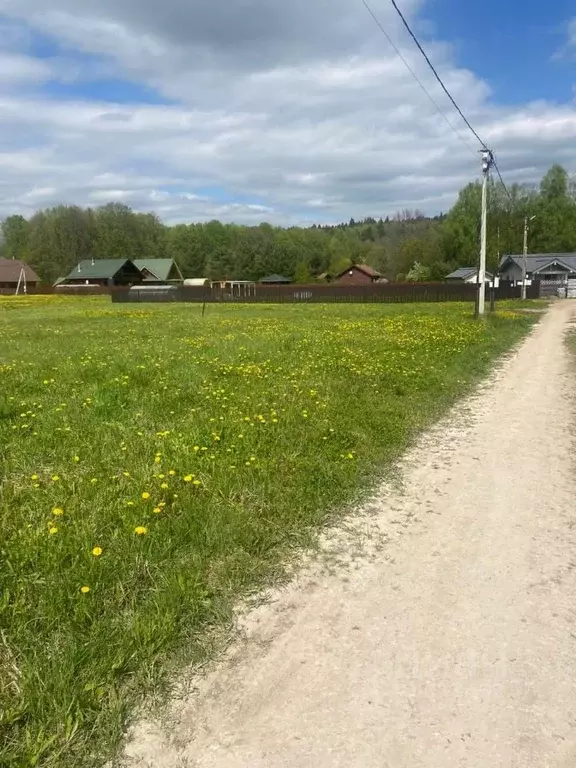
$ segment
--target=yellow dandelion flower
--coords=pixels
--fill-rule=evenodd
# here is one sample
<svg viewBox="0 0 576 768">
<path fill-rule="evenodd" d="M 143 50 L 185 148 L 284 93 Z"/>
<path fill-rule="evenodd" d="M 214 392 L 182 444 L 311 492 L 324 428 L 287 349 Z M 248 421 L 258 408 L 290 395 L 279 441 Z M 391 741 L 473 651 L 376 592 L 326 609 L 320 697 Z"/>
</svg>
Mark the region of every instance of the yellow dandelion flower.
<svg viewBox="0 0 576 768">
<path fill-rule="evenodd" d="M 80 590 L 82 594 L 88 594 L 90 591 L 90 587 L 88 586 L 82 586 Z"/>
<path fill-rule="evenodd" d="M 134 530 L 135 533 L 139 536 L 145 535 L 148 533 L 148 529 L 146 527 L 142 526 L 137 526 Z"/>
<path fill-rule="evenodd" d="M 31 476 L 31 480 L 33 481 L 37 481 L 39 479 L 38 475 L 34 474 Z"/>
<path fill-rule="evenodd" d="M 49 533 L 50 535 L 54 535 L 58 532 L 58 528 L 53 526 L 49 529 Z"/>
<path fill-rule="evenodd" d="M 183 478 L 184 480 L 184 482 L 189 483 L 193 481 L 193 475 L 188 475 Z"/>
<path fill-rule="evenodd" d="M 174 470 L 169 470 L 168 475 L 170 476 L 174 476 L 176 475 L 176 471 Z"/>
<path fill-rule="evenodd" d="M 160 456 L 156 456 L 154 460 L 156 464 L 160 464 L 161 462 L 161 458 Z"/>
<path fill-rule="evenodd" d="M 103 551 L 101 547 L 94 547 L 92 551 L 92 555 L 95 557 L 99 557 L 102 555 Z"/>
<path fill-rule="evenodd" d="M 62 516 L 64 513 L 63 509 L 59 508 L 55 508 L 52 510 L 52 514 L 56 516 Z"/>
<path fill-rule="evenodd" d="M 168 489 L 169 486 L 168 485 L 166 482 L 163 482 L 160 487 L 162 488 L 160 489 Z"/>
<path fill-rule="evenodd" d="M 126 504 L 128 506 L 134 506 L 135 502 L 133 501 L 127 501 Z"/>
<path fill-rule="evenodd" d="M 153 513 L 158 514 L 162 512 L 162 508 L 159 506 L 155 507 L 154 506 Z"/>
<path fill-rule="evenodd" d="M 145 492 L 143 494 L 142 492 L 142 497 L 140 497 L 144 500 L 146 500 L 150 499 L 150 493 L 146 492 Z"/>
<path fill-rule="evenodd" d="M 58 475 L 55 475 L 51 478 L 53 482 L 58 482 L 60 479 Z"/>
<path fill-rule="evenodd" d="M 193 482 L 194 487 L 195 486 L 199 486 L 201 485 L 201 481 L 197 479 L 196 478 Z"/>
<path fill-rule="evenodd" d="M 79 463 L 80 461 L 80 457 L 76 455 L 75 455 L 73 459 L 75 463 Z"/>
</svg>

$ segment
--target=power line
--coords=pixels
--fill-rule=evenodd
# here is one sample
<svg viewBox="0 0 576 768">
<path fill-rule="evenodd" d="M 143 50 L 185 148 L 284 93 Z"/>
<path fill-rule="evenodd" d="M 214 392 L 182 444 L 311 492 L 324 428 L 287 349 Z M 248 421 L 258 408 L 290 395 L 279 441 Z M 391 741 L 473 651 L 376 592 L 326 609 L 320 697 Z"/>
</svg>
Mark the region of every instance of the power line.
<svg viewBox="0 0 576 768">
<path fill-rule="evenodd" d="M 493 164 L 495 168 L 502 186 L 510 202 L 514 205 L 514 201 L 504 181 L 495 159 L 492 154 Z"/>
<path fill-rule="evenodd" d="M 442 88 L 465 123 L 484 149 L 488 150 L 487 146 L 472 126 L 448 90 L 428 56 L 417 38 L 397 4 L 395 0 L 391 0 L 393 6 L 400 17 L 405 27 L 419 49 Z"/>
<path fill-rule="evenodd" d="M 396 0 L 391 0 L 391 2 L 411 37 L 420 51 L 437 80 L 464 122 L 481 145 L 483 150 L 490 153 L 491 163 L 494 167 L 504 190 L 511 203 L 513 203 L 512 197 L 504 181 L 493 154 L 466 117 L 457 103 L 447 88 L 415 34 L 412 30 L 405 17 L 397 4 Z"/>
<path fill-rule="evenodd" d="M 470 145 L 450 120 L 435 100 L 430 94 L 424 85 L 406 59 L 390 37 L 382 24 L 371 8 L 366 0 L 361 0 L 366 9 L 388 42 L 410 73 L 431 102 L 435 108 L 469 151 L 475 155 L 474 151 Z"/>
</svg>

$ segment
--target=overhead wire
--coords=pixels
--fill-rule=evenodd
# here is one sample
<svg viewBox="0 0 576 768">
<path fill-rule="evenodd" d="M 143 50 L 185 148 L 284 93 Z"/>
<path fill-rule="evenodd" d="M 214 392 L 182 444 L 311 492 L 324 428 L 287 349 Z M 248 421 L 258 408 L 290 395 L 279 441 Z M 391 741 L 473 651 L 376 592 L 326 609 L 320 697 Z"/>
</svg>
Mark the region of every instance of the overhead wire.
<svg viewBox="0 0 576 768">
<path fill-rule="evenodd" d="M 476 154 L 470 145 L 447 116 L 427 89 L 389 35 L 384 27 L 366 0 L 361 0 L 366 9 L 388 42 L 430 101 L 438 112 L 444 119 L 448 125 L 470 152 L 476 157 Z"/>
<path fill-rule="evenodd" d="M 492 154 L 492 163 L 498 175 L 501 184 L 511 204 L 514 205 L 514 201 L 510 192 L 505 183 L 493 153 Z"/>
<path fill-rule="evenodd" d="M 411 28 L 395 0 L 390 1 L 398 14 L 409 34 L 418 48 L 447 96 L 465 123 L 481 145 L 484 150 L 489 151 L 487 145 L 481 138 L 468 120 L 455 100 L 445 85 L 442 79 L 423 48 L 415 34 Z"/>
<path fill-rule="evenodd" d="M 484 151 L 489 153 L 490 159 L 490 165 L 494 166 L 501 184 L 508 198 L 513 205 L 513 199 L 505 183 L 492 151 L 488 147 L 469 121 L 444 83 L 420 42 L 410 26 L 404 15 L 395 0 L 390 0 L 406 29 L 421 53 L 438 82 L 449 99 L 466 125 L 478 141 Z"/>
</svg>

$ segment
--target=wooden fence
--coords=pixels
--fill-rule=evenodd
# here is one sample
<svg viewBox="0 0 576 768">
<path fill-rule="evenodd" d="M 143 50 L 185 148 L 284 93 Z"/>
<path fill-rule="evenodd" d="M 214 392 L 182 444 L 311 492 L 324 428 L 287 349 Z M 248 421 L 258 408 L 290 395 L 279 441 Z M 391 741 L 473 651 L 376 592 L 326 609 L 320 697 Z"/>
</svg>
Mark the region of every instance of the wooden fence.
<svg viewBox="0 0 576 768">
<path fill-rule="evenodd" d="M 375 283 L 366 285 L 313 284 L 309 285 L 257 285 L 254 296 L 235 297 L 217 287 L 172 287 L 168 289 L 159 286 L 155 291 L 148 288 L 144 290 L 121 288 L 111 289 L 112 302 L 179 302 L 210 303 L 222 302 L 233 303 L 399 303 L 465 301 L 475 302 L 477 294 L 476 286 L 468 284 L 420 283 L 388 284 Z M 520 288 L 502 282 L 495 292 L 495 300 L 520 299 Z M 538 282 L 528 288 L 528 298 L 538 298 L 540 294 Z M 490 289 L 486 289 L 486 299 L 490 300 Z"/>
<path fill-rule="evenodd" d="M 28 295 L 65 295 L 76 296 L 109 295 L 113 302 L 140 302 L 247 303 L 402 303 L 459 301 L 475 302 L 477 293 L 476 286 L 464 283 L 376 283 L 364 285 L 341 285 L 325 284 L 256 285 L 254 295 L 239 297 L 222 290 L 219 285 L 191 287 L 177 286 L 135 287 L 131 289 L 125 286 L 113 287 L 92 285 L 60 286 L 56 290 L 52 287 L 40 286 L 28 289 Z M 495 293 L 496 300 L 520 299 L 520 287 L 515 287 L 510 283 L 502 281 Z M 528 299 L 540 298 L 540 283 L 534 282 L 527 289 Z M 486 299 L 490 300 L 490 289 L 486 288 Z"/>
</svg>

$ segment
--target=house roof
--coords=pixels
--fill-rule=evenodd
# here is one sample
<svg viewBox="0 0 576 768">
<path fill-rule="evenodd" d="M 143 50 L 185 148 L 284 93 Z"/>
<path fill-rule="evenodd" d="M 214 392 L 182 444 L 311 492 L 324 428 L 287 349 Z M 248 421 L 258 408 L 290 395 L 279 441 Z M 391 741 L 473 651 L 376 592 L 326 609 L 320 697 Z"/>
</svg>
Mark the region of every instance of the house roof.
<svg viewBox="0 0 576 768">
<path fill-rule="evenodd" d="M 460 279 L 465 280 L 477 273 L 478 269 L 477 267 L 463 267 L 457 269 L 448 275 L 447 275 L 445 279 Z M 490 278 L 492 277 L 492 273 L 486 270 L 485 274 Z"/>
<path fill-rule="evenodd" d="M 175 269 L 178 274 L 178 279 L 182 279 L 182 274 L 175 260 L 170 258 L 163 258 L 161 259 L 135 259 L 133 262 L 139 270 L 146 270 L 152 274 L 157 279 L 164 282 L 169 280 L 171 272 Z M 145 282 L 150 279 L 152 278 L 145 278 Z"/>
<path fill-rule="evenodd" d="M 457 269 L 451 273 L 446 276 L 446 279 L 460 279 L 464 280 L 468 278 L 478 270 L 473 267 L 463 267 Z"/>
<path fill-rule="evenodd" d="M 379 278 L 383 275 L 376 270 L 370 266 L 365 264 L 356 264 L 348 267 L 339 273 L 338 277 L 341 277 L 350 271 L 354 269 L 362 272 L 368 276 L 372 278 Z"/>
<path fill-rule="evenodd" d="M 274 274 L 260 280 L 260 283 L 290 283 L 293 281 L 279 274 Z"/>
<path fill-rule="evenodd" d="M 24 267 L 24 272 L 27 282 L 40 282 L 39 278 L 32 268 L 20 260 L 6 259 L 0 259 L 0 283 L 18 283 L 22 269 Z"/>
<path fill-rule="evenodd" d="M 84 279 L 111 279 L 128 263 L 133 263 L 128 259 L 97 259 L 93 261 L 90 259 L 85 259 L 78 264 L 69 274 L 65 280 Z"/>
<path fill-rule="evenodd" d="M 531 273 L 536 273 L 555 263 L 562 265 L 569 271 L 576 272 L 576 254 L 572 253 L 552 253 L 548 254 L 532 254 L 527 256 L 527 270 Z M 501 259 L 500 266 L 500 271 L 505 267 L 508 261 L 511 261 L 522 269 L 524 256 L 521 254 L 506 255 Z"/>
</svg>

